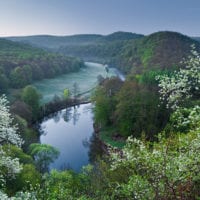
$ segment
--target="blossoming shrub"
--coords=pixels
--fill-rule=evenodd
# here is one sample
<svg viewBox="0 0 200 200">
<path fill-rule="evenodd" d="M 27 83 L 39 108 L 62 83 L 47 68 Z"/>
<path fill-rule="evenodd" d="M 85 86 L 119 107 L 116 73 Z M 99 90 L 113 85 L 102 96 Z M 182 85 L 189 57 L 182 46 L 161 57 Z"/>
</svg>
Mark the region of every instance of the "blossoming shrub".
<svg viewBox="0 0 200 200">
<path fill-rule="evenodd" d="M 199 152 L 200 148 L 200 135 L 198 131 L 188 133 L 187 135 L 179 135 L 174 138 L 165 139 L 165 137 L 160 135 L 158 143 L 154 143 L 152 148 L 152 146 L 134 138 L 128 138 L 126 147 L 122 151 L 122 156 L 112 152 L 112 161 L 113 161 L 111 170 L 116 170 L 120 169 L 128 170 L 131 174 L 128 181 L 122 184 L 115 189 L 119 196 L 129 199 L 196 199 L 199 194 L 200 196 L 200 170 L 199 166 L 200 160 L 200 156 Z"/>
<path fill-rule="evenodd" d="M 175 72 L 173 76 L 163 75 L 155 77 L 157 78 L 155 79 L 159 80 L 159 84 L 160 90 L 159 90 L 161 97 L 160 97 L 162 101 L 166 101 L 167 107 L 172 109 L 175 110 L 179 107 L 180 107 L 181 103 L 193 97 L 198 99 L 200 96 L 200 56 L 198 52 L 196 51 L 194 46 L 192 46 L 191 54 L 188 58 L 188 59 L 183 60 L 182 62 L 185 66 L 185 68 L 181 69 L 180 70 Z"/>
</svg>

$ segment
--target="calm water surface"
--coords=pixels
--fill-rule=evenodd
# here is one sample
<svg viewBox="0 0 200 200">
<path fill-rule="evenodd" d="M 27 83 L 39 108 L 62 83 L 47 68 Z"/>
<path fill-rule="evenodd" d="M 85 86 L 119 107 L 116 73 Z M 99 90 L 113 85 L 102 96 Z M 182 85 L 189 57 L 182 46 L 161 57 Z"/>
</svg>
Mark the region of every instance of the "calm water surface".
<svg viewBox="0 0 200 200">
<path fill-rule="evenodd" d="M 45 119 L 41 124 L 41 130 L 42 134 L 40 138 L 41 143 L 49 144 L 55 147 L 60 151 L 60 155 L 58 159 L 54 163 L 50 165 L 50 169 L 64 169 L 71 168 L 76 171 L 80 171 L 81 167 L 89 163 L 89 155 L 88 157 L 90 139 L 93 134 L 93 121 L 92 108 L 92 104 L 88 103 L 90 104 L 85 104 L 78 106 L 65 109 L 55 114 L 48 119 Z"/>
</svg>

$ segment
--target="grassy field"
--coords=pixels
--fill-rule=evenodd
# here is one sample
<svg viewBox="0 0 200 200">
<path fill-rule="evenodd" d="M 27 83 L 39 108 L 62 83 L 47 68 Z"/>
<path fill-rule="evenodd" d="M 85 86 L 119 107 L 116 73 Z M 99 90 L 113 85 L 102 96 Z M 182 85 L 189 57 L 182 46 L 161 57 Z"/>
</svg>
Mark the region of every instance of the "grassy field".
<svg viewBox="0 0 200 200">
<path fill-rule="evenodd" d="M 63 91 L 66 87 L 68 90 L 73 91 L 73 87 L 74 83 L 77 83 L 78 87 L 78 93 L 82 93 L 89 90 L 93 88 L 97 85 L 97 77 L 98 75 L 102 75 L 104 77 L 109 76 L 116 76 L 116 74 L 115 69 L 110 69 L 108 73 L 106 71 L 104 65 L 95 63 L 85 63 L 87 67 L 80 69 L 80 71 L 79 72 L 67 73 L 69 74 L 62 75 L 52 79 L 45 79 L 41 81 L 38 81 L 33 84 L 42 95 L 41 103 L 45 103 L 51 101 L 55 95 L 62 97 L 63 93 Z M 91 94 L 84 94 L 89 96 Z"/>
</svg>

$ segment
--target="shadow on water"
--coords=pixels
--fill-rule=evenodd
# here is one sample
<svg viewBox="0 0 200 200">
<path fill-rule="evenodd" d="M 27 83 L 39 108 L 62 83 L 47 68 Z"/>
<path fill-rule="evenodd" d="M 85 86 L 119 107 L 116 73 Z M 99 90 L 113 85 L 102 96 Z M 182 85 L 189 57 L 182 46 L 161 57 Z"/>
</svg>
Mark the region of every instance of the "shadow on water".
<svg viewBox="0 0 200 200">
<path fill-rule="evenodd" d="M 97 160 L 103 156 L 102 142 L 100 140 L 94 133 L 90 139 L 89 146 L 89 150 L 88 154 L 89 158 L 89 162 L 92 164 L 96 162 Z"/>
</svg>

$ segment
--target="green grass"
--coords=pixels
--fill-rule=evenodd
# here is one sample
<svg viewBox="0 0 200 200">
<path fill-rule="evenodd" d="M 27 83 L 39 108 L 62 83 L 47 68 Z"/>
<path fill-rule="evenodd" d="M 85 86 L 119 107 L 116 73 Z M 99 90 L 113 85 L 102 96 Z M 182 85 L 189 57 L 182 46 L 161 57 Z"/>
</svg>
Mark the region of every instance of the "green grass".
<svg viewBox="0 0 200 200">
<path fill-rule="evenodd" d="M 125 140 L 114 140 L 112 136 L 117 132 L 115 128 L 111 127 L 107 127 L 109 128 L 104 128 L 100 133 L 100 139 L 107 144 L 111 145 L 111 146 L 119 148 L 123 148 L 126 143 Z"/>
</svg>

